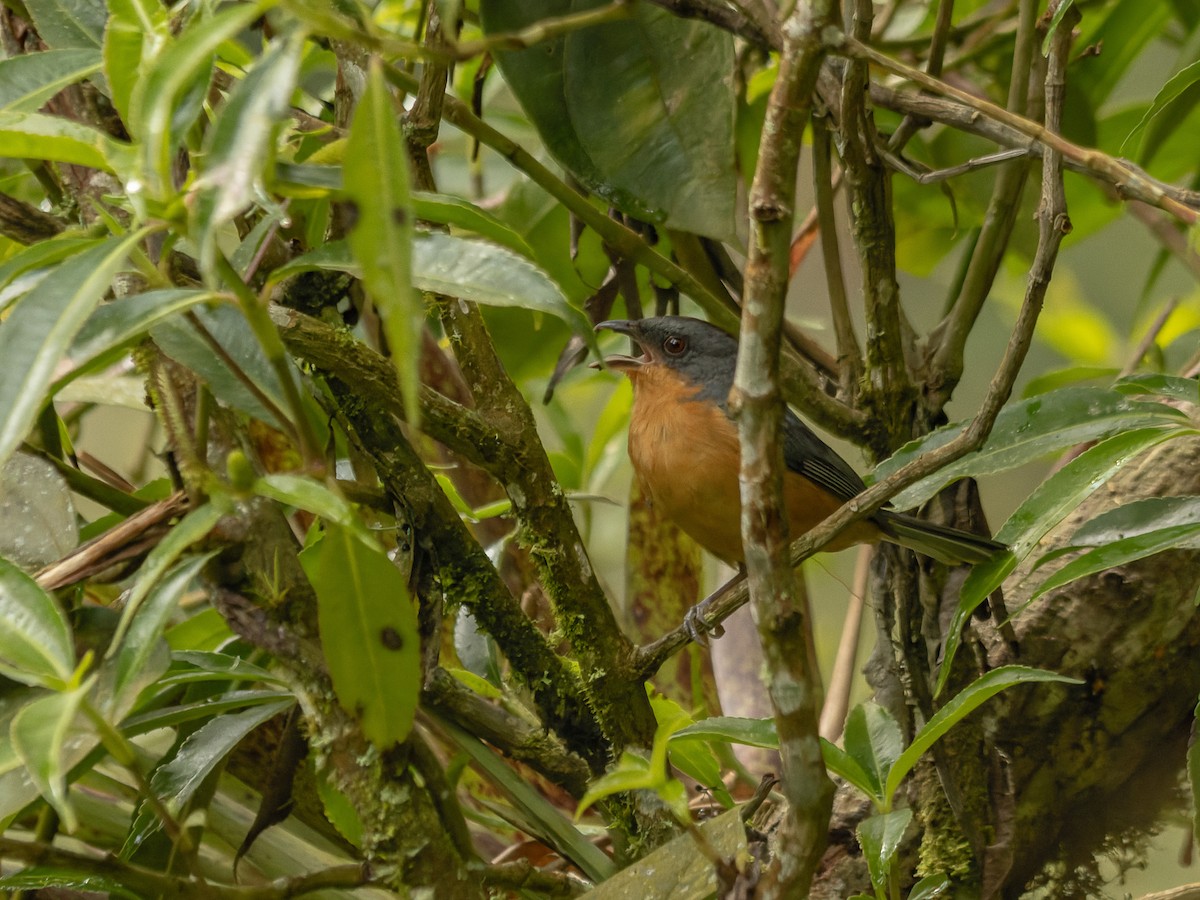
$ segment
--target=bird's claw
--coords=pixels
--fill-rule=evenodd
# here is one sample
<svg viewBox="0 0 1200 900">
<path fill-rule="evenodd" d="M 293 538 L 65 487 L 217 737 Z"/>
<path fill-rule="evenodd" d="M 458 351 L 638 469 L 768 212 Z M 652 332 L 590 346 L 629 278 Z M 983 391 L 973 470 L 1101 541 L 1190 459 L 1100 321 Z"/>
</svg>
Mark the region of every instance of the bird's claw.
<svg viewBox="0 0 1200 900">
<path fill-rule="evenodd" d="M 702 602 L 690 608 L 685 615 L 683 625 L 690 639 L 698 646 L 707 647 L 710 642 L 710 638 L 721 638 L 724 634 L 724 627 L 719 623 L 711 625 L 705 621 L 704 616 L 707 611 L 707 604 Z"/>
</svg>

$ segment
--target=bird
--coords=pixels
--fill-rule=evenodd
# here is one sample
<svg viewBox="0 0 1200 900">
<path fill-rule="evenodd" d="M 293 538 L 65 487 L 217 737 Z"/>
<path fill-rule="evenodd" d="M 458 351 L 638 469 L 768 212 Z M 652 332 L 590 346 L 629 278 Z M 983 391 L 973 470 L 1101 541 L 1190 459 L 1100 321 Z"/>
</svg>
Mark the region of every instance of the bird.
<svg viewBox="0 0 1200 900">
<path fill-rule="evenodd" d="M 744 566 L 745 558 L 741 536 L 740 453 L 737 430 L 727 402 L 733 384 L 738 346 L 736 338 L 703 320 L 684 316 L 660 316 L 630 320 L 608 320 L 594 327 L 629 336 L 641 350 L 641 356 L 613 355 L 604 358 L 604 366 L 624 373 L 632 381 L 634 396 L 628 435 L 628 453 L 638 481 L 653 507 L 713 555 L 731 566 Z M 855 470 L 811 430 L 790 408 L 785 407 L 782 434 L 785 465 L 784 490 L 790 537 L 796 539 L 867 488 Z M 841 533 L 824 549 L 837 551 L 859 543 L 892 542 L 949 565 L 981 564 L 1007 548 L 997 541 L 884 507 Z"/>
</svg>

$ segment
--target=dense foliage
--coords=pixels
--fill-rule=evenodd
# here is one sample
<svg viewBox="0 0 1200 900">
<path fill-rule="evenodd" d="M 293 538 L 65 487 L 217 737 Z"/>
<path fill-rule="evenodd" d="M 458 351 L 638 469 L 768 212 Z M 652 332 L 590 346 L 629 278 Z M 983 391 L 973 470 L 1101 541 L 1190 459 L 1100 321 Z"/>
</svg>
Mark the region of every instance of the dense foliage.
<svg viewBox="0 0 1200 900">
<path fill-rule="evenodd" d="M 1097 857 L 1135 848 L 1180 786 L 1200 674 L 1197 385 L 1200 9 L 1185 0 L 922 1 L 724 0 L 339 0 L 4 0 L 0 13 L 0 618 L 0 890 L 99 892 L 128 897 L 573 895 L 585 889 L 696 896 L 1015 896 L 1037 883 L 1063 897 L 1098 890 Z M 627 384 L 579 365 L 600 353 L 595 322 L 658 312 L 699 315 L 743 336 L 737 384 L 748 579 L 719 593 L 701 615 L 714 628 L 748 601 L 756 613 L 765 680 L 721 681 L 682 621 L 711 578 L 696 547 L 626 485 Z M 994 532 L 1011 550 L 973 569 L 950 569 L 892 546 L 875 551 L 861 585 L 876 620 L 870 701 L 848 711 L 843 679 L 822 698 L 801 561 L 885 501 L 969 530 Z M 828 434 L 861 448 L 875 468 L 869 492 L 789 547 L 772 514 L 780 395 Z M 723 717 L 720 702 L 745 691 L 770 697 L 773 718 Z M 781 781 L 756 784 L 732 747 L 774 751 Z"/>
</svg>

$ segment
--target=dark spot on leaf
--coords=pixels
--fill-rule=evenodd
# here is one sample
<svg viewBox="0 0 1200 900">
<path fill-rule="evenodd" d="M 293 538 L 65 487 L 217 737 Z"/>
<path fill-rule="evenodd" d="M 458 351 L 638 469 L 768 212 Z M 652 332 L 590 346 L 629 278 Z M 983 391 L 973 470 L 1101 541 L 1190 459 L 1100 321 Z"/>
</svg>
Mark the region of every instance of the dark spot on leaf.
<svg viewBox="0 0 1200 900">
<path fill-rule="evenodd" d="M 394 223 L 399 226 L 403 226 L 407 224 L 408 218 L 407 210 L 403 208 L 398 207 L 392 210 L 392 215 Z"/>
<path fill-rule="evenodd" d="M 403 646 L 403 640 L 399 633 L 391 626 L 387 626 L 381 630 L 380 635 L 381 642 L 385 648 L 394 651 L 399 651 Z"/>
<path fill-rule="evenodd" d="M 359 217 L 359 208 L 357 203 L 353 201 L 346 201 L 344 205 L 344 224 L 347 231 L 352 230 L 357 224 Z"/>
</svg>

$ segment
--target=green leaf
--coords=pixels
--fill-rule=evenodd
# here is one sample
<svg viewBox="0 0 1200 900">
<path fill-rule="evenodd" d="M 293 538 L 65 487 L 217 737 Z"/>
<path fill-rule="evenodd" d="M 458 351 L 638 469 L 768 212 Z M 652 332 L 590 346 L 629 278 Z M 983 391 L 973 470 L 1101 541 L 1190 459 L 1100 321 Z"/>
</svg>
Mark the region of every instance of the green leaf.
<svg viewBox="0 0 1200 900">
<path fill-rule="evenodd" d="M 1160 37 L 1171 15 L 1168 4 L 1148 3 L 1143 0 L 1118 0 L 1105 17 L 1085 15 L 1078 46 L 1103 46 L 1103 53 L 1079 61 L 1077 80 L 1080 89 L 1088 95 L 1091 107 L 1099 109 L 1150 41 Z M 1100 23 L 1095 29 L 1088 29 L 1089 20 Z"/>
<path fill-rule="evenodd" d="M 195 315 L 200 324 L 224 351 L 224 357 L 218 355 L 191 322 L 177 316 L 165 319 L 150 329 L 151 337 L 163 352 L 201 377 L 217 399 L 231 407 L 278 428 L 286 427 L 276 412 L 288 408 L 282 384 L 240 309 L 234 305 L 222 304 L 196 310 Z M 250 381 L 273 405 L 273 410 L 245 382 Z M 289 359 L 288 366 L 293 378 L 298 380 L 298 373 Z M 243 374 L 241 378 L 231 369 L 230 363 Z"/>
<path fill-rule="evenodd" d="M 104 0 L 26 0 L 26 6 L 33 18 L 38 35 L 51 48 L 74 48 L 99 49 L 107 14 Z"/>
<path fill-rule="evenodd" d="M 284 708 L 295 699 L 289 694 L 278 690 L 243 690 L 239 691 L 227 691 L 215 699 L 207 698 L 197 702 L 156 709 L 130 716 L 121 722 L 121 730 L 128 738 L 163 728 L 171 728 L 183 723 L 204 719 L 212 719 L 230 711 L 251 707 L 260 707 L 272 705 Z"/>
<path fill-rule="evenodd" d="M 147 76 L 136 83 L 129 99 L 129 116 L 126 123 L 130 132 L 140 140 L 142 189 L 157 199 L 165 199 L 171 184 L 171 157 L 174 146 L 199 113 L 217 48 L 257 20 L 269 5 L 269 0 L 226 6 L 201 23 L 187 28 L 181 37 L 156 57 Z"/>
<path fill-rule="evenodd" d="M 546 40 L 526 49 L 497 52 L 497 64 L 552 155 L 588 189 L 631 216 L 726 240 L 732 236 L 735 211 L 733 37 L 703 22 L 676 17 L 649 4 L 637 4 L 625 19 L 596 25 Z M 481 21 L 487 34 L 518 30 L 544 19 L 598 7 L 602 0 L 528 0 L 522 4 L 485 0 L 479 4 Z"/>
<path fill-rule="evenodd" d="M 419 422 L 418 375 L 420 337 L 424 322 L 424 305 L 413 289 L 413 214 L 409 183 L 408 158 L 395 106 L 378 60 L 372 59 L 365 90 L 357 107 L 345 149 L 343 170 L 344 190 L 356 209 L 355 220 L 347 236 L 347 242 L 362 271 L 362 278 L 383 319 L 385 331 L 397 373 L 409 423 Z"/>
<path fill-rule="evenodd" d="M 256 193 L 263 196 L 264 173 L 274 153 L 277 136 L 287 116 L 299 69 L 304 40 L 302 34 L 294 33 L 270 46 L 246 76 L 231 91 L 206 139 L 200 174 L 193 187 L 189 206 L 193 234 L 199 246 L 201 271 L 216 279 L 213 265 L 218 229 L 250 206 Z"/>
<path fill-rule="evenodd" d="M 0 359 L 4 360 L 7 376 L 0 381 L 0 462 L 6 460 L 30 431 L 43 404 L 57 364 L 122 267 L 129 252 L 145 233 L 140 231 L 121 239 L 111 239 L 61 264 L 25 296 L 0 325 Z"/>
<path fill-rule="evenodd" d="M 828 771 L 844 779 L 856 787 L 872 800 L 877 809 L 883 809 L 885 799 L 873 783 L 872 779 L 859 763 L 844 750 L 822 737 L 821 744 L 823 760 Z"/>
<path fill-rule="evenodd" d="M 1085 450 L 1041 483 L 1011 516 L 995 537 L 1011 549 L 972 569 L 963 585 L 953 619 L 948 629 L 936 690 L 939 694 L 948 679 L 967 619 L 979 604 L 992 593 L 1053 527 L 1100 485 L 1106 483 L 1120 468 L 1152 447 L 1178 436 L 1193 433 L 1191 429 L 1171 427 L 1154 427 L 1133 430 L 1112 436 Z"/>
<path fill-rule="evenodd" d="M 64 88 L 98 72 L 102 64 L 99 53 L 91 49 L 61 49 L 27 54 L 0 60 L 0 110 L 35 112 Z"/>
<path fill-rule="evenodd" d="M 857 833 L 872 883 L 878 889 L 884 889 L 888 883 L 890 870 L 897 850 L 912 817 L 912 809 L 905 808 L 886 813 L 872 816 L 862 821 L 857 828 Z"/>
<path fill-rule="evenodd" d="M 667 736 L 667 754 L 671 765 L 700 785 L 710 790 L 719 801 L 728 808 L 733 806 L 733 801 L 722 781 L 721 763 L 706 742 L 698 738 L 677 740 L 678 729 L 684 723 L 692 724 L 691 717 L 673 700 L 655 692 L 651 694 L 650 701 L 656 718 L 660 723 L 665 721 L 678 723 L 675 730 Z"/>
<path fill-rule="evenodd" d="M 713 716 L 682 728 L 673 734 L 673 739 L 684 739 L 697 738 L 707 740 L 720 740 L 769 749 L 778 749 L 779 745 L 774 720 L 769 718 L 760 719 L 723 716 Z"/>
<path fill-rule="evenodd" d="M 1167 136 L 1186 119 L 1188 113 L 1200 99 L 1200 60 L 1187 66 L 1169 79 L 1157 93 L 1150 107 L 1122 144 L 1119 152 L 1125 156 L 1133 139 L 1145 132 L 1138 154 L 1138 160 L 1143 165 L 1149 164 Z"/>
<path fill-rule="evenodd" d="M 127 712 L 137 695 L 148 683 L 145 670 L 157 648 L 165 649 L 166 645 L 160 641 L 167 622 L 176 609 L 180 598 L 213 554 L 206 554 L 183 561 L 163 577 L 150 592 L 126 631 L 113 659 L 113 683 L 107 700 L 112 719 L 119 719 Z M 164 669 L 151 672 L 154 678 L 163 674 Z"/>
<path fill-rule="evenodd" d="M 1072 536 L 1072 546 L 1101 546 L 1132 537 L 1140 536 L 1176 526 L 1200 524 L 1200 496 L 1176 496 L 1172 497 L 1154 497 L 1135 500 L 1104 512 L 1082 525 Z"/>
<path fill-rule="evenodd" d="M 884 788 L 886 797 L 893 797 L 904 779 L 930 747 L 952 727 L 997 693 L 1016 684 L 1050 682 L 1069 684 L 1082 684 L 1080 680 L 1043 670 L 1020 666 L 1006 666 L 991 671 L 978 678 L 947 702 L 920 730 L 890 770 Z"/>
<path fill-rule="evenodd" d="M 1200 545 L 1200 523 L 1173 526 L 1111 542 L 1088 552 L 1070 561 L 1042 583 L 1032 595 L 1032 601 L 1075 580 L 1113 568 L 1172 549 L 1185 548 L 1193 549 Z"/>
<path fill-rule="evenodd" d="M 442 293 L 485 305 L 503 307 L 518 307 L 550 314 L 564 321 L 594 347 L 595 337 L 585 315 L 568 301 L 553 280 L 534 264 L 506 249 L 490 243 L 438 233 L 417 233 L 413 246 L 413 284 L 420 290 Z M 341 271 L 361 278 L 361 270 L 343 242 L 333 242 L 295 259 L 274 271 L 271 281 L 276 282 L 286 277 L 314 269 Z"/>
<path fill-rule="evenodd" d="M 943 894 L 951 887 L 950 882 L 946 874 L 938 873 L 923 878 L 914 885 L 908 896 L 908 900 L 930 900 Z"/>
<path fill-rule="evenodd" d="M 192 545 L 205 538 L 224 514 L 213 504 L 206 504 L 188 512 L 150 552 L 138 570 L 137 578 L 126 599 L 119 623 L 106 657 L 113 658 L 123 646 L 144 603 L 150 592 L 181 555 Z M 161 598 L 165 604 L 167 598 Z"/>
<path fill-rule="evenodd" d="M 62 820 L 67 832 L 74 832 L 78 826 L 78 820 L 68 796 L 67 774 L 78 749 L 71 740 L 73 728 L 79 708 L 92 684 L 92 679 L 69 690 L 51 693 L 26 705 L 14 716 L 10 730 L 11 741 L 28 774 L 44 798 L 51 804 Z"/>
<path fill-rule="evenodd" d="M 1194 404 L 1200 403 L 1200 383 L 1194 378 L 1187 378 L 1160 373 L 1149 373 L 1127 376 L 1120 379 L 1113 385 L 1114 389 L 1124 394 L 1155 394 L 1169 399 L 1183 401 Z"/>
<path fill-rule="evenodd" d="M 289 708 L 294 701 L 289 698 L 230 714 L 215 716 L 186 738 L 172 759 L 157 769 L 151 780 L 150 789 L 174 815 L 181 813 L 205 779 L 219 766 L 240 741 L 261 724 Z M 163 826 L 149 804 L 143 803 L 136 815 L 121 854 L 126 859 L 152 834 Z"/>
<path fill-rule="evenodd" d="M 438 724 L 458 747 L 467 754 L 478 769 L 510 798 L 513 804 L 541 830 L 539 837 L 543 839 L 565 858 L 575 863 L 586 876 L 596 883 L 606 880 L 616 872 L 616 867 L 612 860 L 568 821 L 561 811 L 535 790 L 527 780 L 515 771 L 495 752 L 472 735 L 446 720 L 438 719 Z"/>
<path fill-rule="evenodd" d="M 74 164 L 110 172 L 118 171 L 128 152 L 129 148 L 96 129 L 73 121 L 37 112 L 0 111 L 0 143 L 6 157 L 39 159 L 48 161 Z"/>
<path fill-rule="evenodd" d="M 145 75 L 149 63 L 170 41 L 170 29 L 166 7 L 157 0 L 108 0 L 109 18 L 104 35 L 103 52 L 105 73 L 113 106 L 127 124 L 130 120 L 130 101 L 136 84 Z"/>
<path fill-rule="evenodd" d="M 1041 52 L 1043 56 L 1048 56 L 1052 40 L 1065 14 L 1074 4 L 1074 0 L 1062 0 L 1056 8 L 1048 26 L 1043 40 Z"/>
<path fill-rule="evenodd" d="M 128 296 L 98 306 L 80 330 L 59 367 L 59 375 L 49 391 L 55 393 L 69 382 L 91 370 L 94 365 L 107 359 L 112 352 L 121 350 L 150 331 L 154 326 L 200 304 L 222 299 L 224 295 L 197 288 L 170 288 Z M 70 368 L 64 372 L 64 364 L 69 364 Z"/>
<path fill-rule="evenodd" d="M 370 533 L 363 525 L 354 508 L 347 500 L 324 484 L 307 477 L 285 473 L 265 475 L 254 483 L 254 493 L 315 514 L 326 520 L 356 533 L 360 540 L 373 541 Z"/>
<path fill-rule="evenodd" d="M 65 684 L 71 679 L 76 663 L 72 635 L 65 615 L 52 595 L 43 590 L 33 579 L 7 560 L 0 559 L 0 620 L 5 624 L 0 630 L 0 673 L 24 684 L 53 687 Z"/>
<path fill-rule="evenodd" d="M 890 770 L 903 751 L 903 736 L 899 725 L 887 710 L 872 701 L 856 706 L 847 718 L 843 743 L 847 754 L 857 762 L 870 781 L 870 796 L 883 797 L 883 786 Z"/>
<path fill-rule="evenodd" d="M 0 878 L 0 888 L 7 890 L 36 892 L 44 888 L 59 888 L 78 893 L 99 892 L 123 900 L 143 900 L 140 896 L 120 882 L 116 876 L 99 876 L 91 866 L 82 866 L 78 869 L 50 866 L 33 866 Z"/>
<path fill-rule="evenodd" d="M 1165 404 L 1127 399 L 1114 390 L 1086 387 L 1072 387 L 1033 397 L 1008 406 L 1000 413 L 988 441 L 980 450 L 961 459 L 911 486 L 893 498 L 894 505 L 901 509 L 912 508 L 926 501 L 947 484 L 960 477 L 985 475 L 1007 470 L 1078 444 L 1099 440 L 1128 430 L 1159 425 L 1187 424 L 1187 415 Z M 934 432 L 903 447 L 876 469 L 874 479 L 879 480 L 923 453 L 949 442 L 967 426 L 961 423 Z"/>
<path fill-rule="evenodd" d="M 301 553 L 301 561 L 318 597 L 318 626 L 325 657 L 339 702 L 361 721 L 364 735 L 381 749 L 405 739 L 411 730 L 420 689 L 420 651 L 416 615 L 403 575 L 378 547 L 367 543 L 349 529 L 328 521 L 323 540 Z"/>
<path fill-rule="evenodd" d="M 534 259 L 535 253 L 523 237 L 489 212 L 463 198 L 444 194 L 414 191 L 412 196 L 415 216 L 419 220 L 460 228 L 505 247 L 527 258 Z"/>
</svg>

